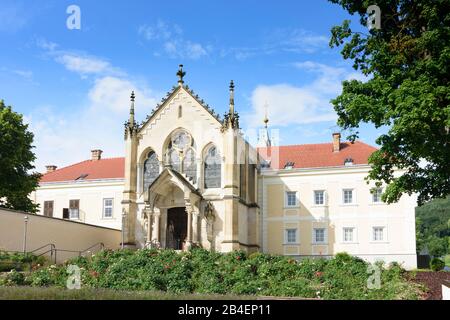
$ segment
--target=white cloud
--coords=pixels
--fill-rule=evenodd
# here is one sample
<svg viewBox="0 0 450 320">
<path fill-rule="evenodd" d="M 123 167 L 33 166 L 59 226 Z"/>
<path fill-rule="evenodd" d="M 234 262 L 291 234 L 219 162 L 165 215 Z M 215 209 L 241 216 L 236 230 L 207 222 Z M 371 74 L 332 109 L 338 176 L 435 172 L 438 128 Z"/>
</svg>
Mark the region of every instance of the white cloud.
<svg viewBox="0 0 450 320">
<path fill-rule="evenodd" d="M 91 108 L 98 110 L 104 110 L 108 109 L 117 113 L 125 114 L 125 112 L 129 110 L 129 98 L 131 91 L 135 91 L 136 98 L 139 102 L 140 105 L 155 106 L 158 101 L 150 95 L 153 93 L 147 88 L 140 86 L 133 82 L 127 79 L 123 79 L 115 77 L 107 76 L 96 80 L 94 85 L 90 90 L 88 94 Z"/>
<path fill-rule="evenodd" d="M 25 118 L 35 136 L 35 142 L 37 159 L 35 164 L 38 171 L 45 172 L 45 165 L 52 164 L 61 167 L 85 160 L 90 158 L 90 150 L 94 148 L 102 148 L 105 157 L 124 156 L 123 123 L 129 118 L 130 92 L 135 90 L 136 100 L 136 115 L 137 119 L 143 118 L 156 104 L 155 95 L 148 85 L 126 74 L 105 60 L 87 55 L 80 55 L 67 51 L 55 50 L 58 45 L 43 41 L 40 46 L 57 62 L 63 64 L 69 71 L 84 75 L 93 75 L 94 81 L 88 80 L 93 85 L 86 93 L 86 98 L 80 101 L 78 106 L 71 112 L 66 111 L 62 112 L 55 106 L 38 106 L 29 114 Z"/>
<path fill-rule="evenodd" d="M 310 61 L 294 63 L 292 67 L 318 74 L 312 83 L 302 86 L 295 86 L 288 84 L 262 85 L 257 86 L 253 91 L 251 97 L 252 113 L 243 116 L 249 127 L 261 126 L 265 111 L 265 105 L 267 102 L 270 124 L 276 126 L 283 126 L 332 121 L 336 120 L 337 116 L 329 100 L 340 94 L 342 88 L 341 81 L 353 78 L 360 80 L 366 79 L 365 77 L 354 72 L 350 72 L 345 68 L 326 65 Z"/>
<path fill-rule="evenodd" d="M 175 24 L 174 25 L 170 25 L 160 19 L 156 24 L 151 26 L 147 25 L 143 25 L 138 28 L 138 32 L 145 40 L 152 41 L 159 43 L 163 51 L 171 58 L 178 59 L 176 58 L 196 60 L 209 55 L 213 51 L 213 47 L 210 45 L 204 45 L 200 43 L 185 39 L 182 28 Z M 154 56 L 162 56 L 159 51 L 153 52 Z"/>
<path fill-rule="evenodd" d="M 265 35 L 261 41 L 254 46 L 223 48 L 220 53 L 220 57 L 224 57 L 230 55 L 236 59 L 241 61 L 254 56 L 263 55 L 268 55 L 283 52 L 305 53 L 312 54 L 327 47 L 329 40 L 327 36 L 315 34 L 315 33 L 302 29 L 275 29 Z"/>
<path fill-rule="evenodd" d="M 76 72 L 82 75 L 93 74 L 106 74 L 104 73 L 113 74 L 120 73 L 119 71 L 112 67 L 110 63 L 104 60 L 94 57 L 83 56 L 72 53 L 65 53 L 56 57 L 56 61 L 62 64 L 70 71 Z"/>
<path fill-rule="evenodd" d="M 29 70 L 13 70 L 12 72 L 17 75 L 18 75 L 23 78 L 27 80 L 32 80 L 33 74 L 33 72 Z"/>
<path fill-rule="evenodd" d="M 79 52 L 58 49 L 58 44 L 48 41 L 45 39 L 39 39 L 37 42 L 37 46 L 45 51 L 45 54 L 64 66 L 67 70 L 78 73 L 82 78 L 86 78 L 89 75 L 101 76 L 106 75 L 125 76 L 126 74 L 118 68 L 112 66 L 110 62 L 104 59 L 83 53 Z"/>
<path fill-rule="evenodd" d="M 332 121 L 336 119 L 336 115 L 330 110 L 326 99 L 316 92 L 313 92 L 306 87 L 297 87 L 287 84 L 279 84 L 275 85 L 260 85 L 253 91 L 251 99 L 252 107 L 254 112 L 250 118 L 250 125 L 260 125 L 264 116 L 266 102 L 269 107 L 269 117 L 271 125 L 283 125 L 309 123 L 327 121 Z"/>
<path fill-rule="evenodd" d="M 30 129 L 35 135 L 34 145 L 37 158 L 35 165 L 38 171 L 45 172 L 45 165 L 52 164 L 61 167 L 85 160 L 90 159 L 90 150 L 100 147 L 104 152 L 104 157 L 124 156 L 123 124 L 128 118 L 128 113 L 130 105 L 130 94 L 133 89 L 136 95 L 136 110 L 138 118 L 142 118 L 156 103 L 156 99 L 151 96 L 151 90 L 147 87 L 130 80 L 111 77 L 104 77 L 95 81 L 87 96 L 87 102 L 80 102 L 80 106 L 70 113 L 60 113 L 56 107 L 46 106 L 35 108 L 33 112 L 27 115 L 25 119 L 30 125 Z"/>
</svg>

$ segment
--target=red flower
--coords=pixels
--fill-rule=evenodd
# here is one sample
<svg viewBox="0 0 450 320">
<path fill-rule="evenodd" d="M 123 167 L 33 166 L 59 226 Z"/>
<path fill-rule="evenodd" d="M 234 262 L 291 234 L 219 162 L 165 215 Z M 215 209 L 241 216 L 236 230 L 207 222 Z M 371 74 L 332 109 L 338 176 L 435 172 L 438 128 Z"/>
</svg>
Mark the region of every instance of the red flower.
<svg viewBox="0 0 450 320">
<path fill-rule="evenodd" d="M 95 271 L 91 271 L 90 273 L 92 277 L 97 278 L 99 274 Z"/>
<path fill-rule="evenodd" d="M 317 271 L 316 273 L 315 271 L 315 276 L 318 277 L 319 277 L 323 276 L 323 272 Z"/>
<path fill-rule="evenodd" d="M 236 259 L 239 260 L 242 258 L 239 256 L 237 256 Z"/>
</svg>

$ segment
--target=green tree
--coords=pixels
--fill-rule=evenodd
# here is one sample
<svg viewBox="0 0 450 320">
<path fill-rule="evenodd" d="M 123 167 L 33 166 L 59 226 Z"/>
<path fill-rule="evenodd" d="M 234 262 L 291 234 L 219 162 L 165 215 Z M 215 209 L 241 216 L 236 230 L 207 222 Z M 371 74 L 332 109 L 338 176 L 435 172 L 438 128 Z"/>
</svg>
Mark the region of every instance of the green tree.
<svg viewBox="0 0 450 320">
<path fill-rule="evenodd" d="M 383 200 L 389 203 L 396 202 L 403 193 L 418 193 L 418 201 L 420 205 L 430 199 L 444 197 L 450 193 L 450 90 L 449 82 L 450 74 L 450 0 L 381 0 L 375 1 L 329 0 L 340 5 L 351 14 L 359 15 L 361 24 L 366 27 L 368 18 L 367 9 L 369 5 L 376 3 L 381 10 L 381 28 L 365 29 L 365 32 L 356 32 L 351 29 L 349 20 L 345 20 L 342 25 L 333 27 L 330 42 L 331 47 L 343 46 L 341 52 L 343 58 L 352 60 L 354 68 L 368 77 L 367 81 L 352 80 L 343 82 L 343 92 L 331 101 L 338 115 L 338 125 L 350 132 L 349 139 L 355 140 L 358 136 L 358 128 L 361 123 L 373 123 L 376 128 L 387 126 L 388 132 L 380 136 L 376 142 L 382 147 L 370 157 L 371 170 L 368 179 L 389 184 L 383 195 Z M 394 176 L 394 169 L 405 170 L 401 176 Z"/>
<path fill-rule="evenodd" d="M 449 224 L 450 218 L 450 196 L 445 199 L 436 199 L 416 208 L 416 230 L 417 250 L 420 252 L 423 248 L 427 248 L 430 254 L 434 256 L 439 257 L 449 253 L 450 228 Z"/>
<path fill-rule="evenodd" d="M 0 100 L 0 207 L 31 212 L 36 212 L 38 206 L 32 202 L 28 195 L 37 188 L 40 177 L 40 173 L 29 173 L 34 168 L 33 163 L 35 159 L 35 155 L 32 151 L 33 134 L 28 131 L 28 125 L 24 124 L 22 115 L 13 112 L 10 106 L 5 106 L 3 100 Z"/>
</svg>

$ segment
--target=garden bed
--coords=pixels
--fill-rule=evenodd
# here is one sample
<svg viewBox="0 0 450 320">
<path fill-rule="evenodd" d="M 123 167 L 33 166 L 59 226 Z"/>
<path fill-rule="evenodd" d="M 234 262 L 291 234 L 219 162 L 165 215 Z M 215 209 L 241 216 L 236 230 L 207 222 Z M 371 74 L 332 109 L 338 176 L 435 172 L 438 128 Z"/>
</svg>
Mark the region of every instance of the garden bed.
<svg viewBox="0 0 450 320">
<path fill-rule="evenodd" d="M 23 285 L 35 287 L 56 287 L 65 288 L 68 280 L 68 265 L 77 265 L 80 269 L 82 289 L 108 289 L 134 291 L 166 292 L 170 294 L 186 294 L 289 297 L 323 299 L 420 299 L 424 294 L 422 286 L 407 279 L 405 271 L 397 264 L 386 266 L 379 264 L 381 287 L 369 289 L 368 280 L 373 273 L 373 266 L 358 258 L 341 253 L 330 259 L 304 259 L 300 261 L 287 257 L 256 253 L 249 255 L 239 251 L 224 254 L 200 249 L 178 253 L 172 250 L 133 250 L 103 251 L 89 258 L 81 257 L 70 260 L 65 265 L 40 267 L 29 273 L 10 272 L 0 278 L 0 284 L 12 286 Z"/>
<path fill-rule="evenodd" d="M 410 279 L 415 282 L 423 285 L 428 289 L 424 294 L 423 299 L 428 300 L 442 300 L 442 285 L 445 280 L 450 280 L 450 273 L 443 271 L 436 272 L 430 271 L 421 271 L 419 272 L 415 272 L 411 274 Z"/>
</svg>

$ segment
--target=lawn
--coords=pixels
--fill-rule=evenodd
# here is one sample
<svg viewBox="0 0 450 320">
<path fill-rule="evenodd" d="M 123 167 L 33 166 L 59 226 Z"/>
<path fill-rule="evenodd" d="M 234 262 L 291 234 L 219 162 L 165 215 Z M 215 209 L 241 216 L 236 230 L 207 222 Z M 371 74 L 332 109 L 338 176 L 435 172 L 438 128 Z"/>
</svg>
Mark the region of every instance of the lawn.
<svg viewBox="0 0 450 320">
<path fill-rule="evenodd" d="M 176 294 L 164 292 L 152 291 L 134 291 L 106 289 L 83 288 L 79 290 L 72 290 L 56 287 L 34 287 L 22 286 L 4 287 L 0 286 L 0 300 L 245 300 L 256 299 L 255 296 L 221 295 L 191 294 Z"/>
</svg>

